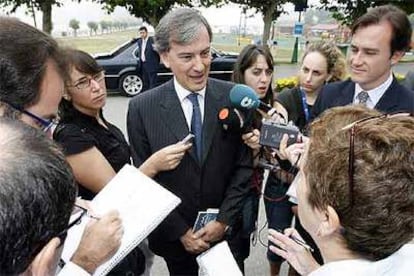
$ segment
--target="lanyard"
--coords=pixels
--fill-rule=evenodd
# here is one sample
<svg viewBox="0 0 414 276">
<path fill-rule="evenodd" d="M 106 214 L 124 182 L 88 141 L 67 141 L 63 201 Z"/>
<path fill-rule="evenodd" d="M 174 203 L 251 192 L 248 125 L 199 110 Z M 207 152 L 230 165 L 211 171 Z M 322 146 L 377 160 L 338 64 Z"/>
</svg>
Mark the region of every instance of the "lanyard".
<svg viewBox="0 0 414 276">
<path fill-rule="evenodd" d="M 308 105 L 306 101 L 306 97 L 305 93 L 301 88 L 300 90 L 301 94 L 302 102 L 303 111 L 305 115 L 305 119 L 306 123 L 308 123 L 310 119 L 310 111 Z"/>
</svg>

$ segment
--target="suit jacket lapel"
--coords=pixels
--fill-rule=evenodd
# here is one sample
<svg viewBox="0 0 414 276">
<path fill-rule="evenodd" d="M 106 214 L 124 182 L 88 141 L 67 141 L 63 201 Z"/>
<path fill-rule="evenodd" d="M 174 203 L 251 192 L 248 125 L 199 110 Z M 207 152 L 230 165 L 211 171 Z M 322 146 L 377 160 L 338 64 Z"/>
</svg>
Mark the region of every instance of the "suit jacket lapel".
<svg viewBox="0 0 414 276">
<path fill-rule="evenodd" d="M 207 156 L 213 140 L 217 126 L 217 115 L 222 103 L 221 99 L 222 95 L 216 91 L 220 91 L 218 90 L 213 81 L 212 83 L 209 79 L 207 86 L 205 97 L 204 117 L 203 126 L 203 143 L 202 160 L 201 164 L 204 162 Z"/>
<path fill-rule="evenodd" d="M 353 103 L 353 101 L 355 90 L 355 83 L 349 80 L 347 85 L 346 85 L 345 89 L 342 90 L 342 95 L 343 96 L 339 97 L 338 96 L 339 106 L 345 106 Z"/>
<path fill-rule="evenodd" d="M 383 112 L 387 112 L 390 110 L 394 110 L 394 107 L 398 106 L 399 102 L 398 95 L 394 93 L 397 89 L 397 84 L 398 84 L 397 80 L 393 77 L 393 80 L 391 84 L 382 96 L 374 108 Z"/>
<path fill-rule="evenodd" d="M 161 108 L 161 113 L 160 115 L 166 123 L 167 126 L 177 139 L 180 140 L 187 136 L 189 132 L 188 126 L 186 122 L 184 114 L 181 107 L 181 104 L 177 95 L 174 88 L 173 81 L 174 80 L 170 80 L 165 87 L 164 96 L 160 102 Z"/>
</svg>

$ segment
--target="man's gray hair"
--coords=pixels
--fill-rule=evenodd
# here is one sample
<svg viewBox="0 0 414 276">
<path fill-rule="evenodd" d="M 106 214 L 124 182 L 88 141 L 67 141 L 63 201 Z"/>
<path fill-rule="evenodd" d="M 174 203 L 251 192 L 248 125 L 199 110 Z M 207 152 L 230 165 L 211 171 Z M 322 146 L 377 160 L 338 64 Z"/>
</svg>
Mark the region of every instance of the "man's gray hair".
<svg viewBox="0 0 414 276">
<path fill-rule="evenodd" d="M 204 26 L 208 32 L 211 43 L 212 39 L 212 31 L 210 26 L 206 19 L 202 16 L 200 12 L 194 9 L 186 8 L 181 8 L 169 12 L 161 19 L 155 30 L 155 47 L 159 54 L 169 51 L 171 42 L 183 45 L 191 42 L 196 39 L 200 29 Z"/>
</svg>

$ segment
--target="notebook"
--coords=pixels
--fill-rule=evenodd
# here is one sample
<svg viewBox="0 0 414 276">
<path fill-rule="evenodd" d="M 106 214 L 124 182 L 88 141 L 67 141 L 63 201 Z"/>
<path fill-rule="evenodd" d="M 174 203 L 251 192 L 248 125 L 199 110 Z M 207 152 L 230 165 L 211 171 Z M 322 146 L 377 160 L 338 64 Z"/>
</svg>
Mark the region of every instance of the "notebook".
<svg viewBox="0 0 414 276">
<path fill-rule="evenodd" d="M 114 209 L 118 210 L 122 219 L 124 231 L 120 248 L 113 257 L 103 264 L 99 266 L 93 275 L 105 275 L 122 260 L 125 256 L 148 236 L 181 201 L 180 199 L 134 167 L 130 165 L 125 165 L 118 173 L 95 197 L 91 202 L 92 208 L 97 215 L 103 214 Z M 62 258 L 65 262 L 68 262 L 78 246 L 84 229 L 90 218 L 84 217 L 79 225 L 76 225 L 69 230 L 63 249 Z"/>
<path fill-rule="evenodd" d="M 197 232 L 198 230 L 202 228 L 210 222 L 216 220 L 217 217 L 219 212 L 219 209 L 214 208 L 210 208 L 205 211 L 199 211 L 195 222 L 193 228 L 193 232 Z"/>
<path fill-rule="evenodd" d="M 203 276 L 241 276 L 243 275 L 238 266 L 234 258 L 226 241 L 222 241 L 208 250 L 199 255 L 196 259 L 199 266 L 199 274 Z"/>
</svg>

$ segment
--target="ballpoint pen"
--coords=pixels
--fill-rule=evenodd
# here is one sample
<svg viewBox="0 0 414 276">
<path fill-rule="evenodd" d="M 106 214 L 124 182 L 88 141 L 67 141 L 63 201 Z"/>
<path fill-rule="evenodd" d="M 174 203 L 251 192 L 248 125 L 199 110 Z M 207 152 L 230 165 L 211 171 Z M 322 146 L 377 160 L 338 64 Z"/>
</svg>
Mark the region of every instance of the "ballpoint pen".
<svg viewBox="0 0 414 276">
<path fill-rule="evenodd" d="M 306 249 L 311 252 L 314 252 L 314 249 L 306 243 L 303 241 L 297 238 L 290 235 L 288 237 Z M 273 227 L 272 229 L 282 234 L 284 234 L 282 230 L 278 228 Z"/>
</svg>

